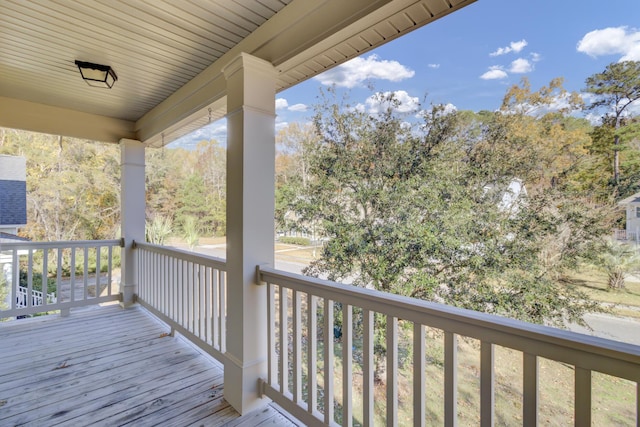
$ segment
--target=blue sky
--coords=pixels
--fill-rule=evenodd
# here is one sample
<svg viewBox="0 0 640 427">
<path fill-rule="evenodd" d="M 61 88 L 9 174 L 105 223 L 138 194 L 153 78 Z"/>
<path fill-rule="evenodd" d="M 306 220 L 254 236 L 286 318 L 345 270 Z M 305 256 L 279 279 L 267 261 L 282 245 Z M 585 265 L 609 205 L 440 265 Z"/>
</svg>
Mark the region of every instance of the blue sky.
<svg viewBox="0 0 640 427">
<path fill-rule="evenodd" d="M 350 101 L 369 109 L 375 108 L 370 99 L 372 92 L 366 86 L 371 85 L 378 91 L 393 91 L 408 106 L 420 102 L 451 104 L 460 110 L 494 110 L 498 108 L 507 89 L 527 76 L 534 91 L 557 77 L 564 77 L 567 90 L 580 91 L 587 77 L 603 70 L 608 64 L 626 59 L 640 61 L 640 0 L 479 0 L 473 4 L 349 62 L 276 95 L 277 130 L 290 123 L 309 121 L 322 86 L 334 85 L 340 91 L 348 92 Z M 174 146 L 191 146 L 199 140 L 215 138 L 221 142 L 226 141 L 226 125 L 223 119 L 176 142 Z"/>
</svg>

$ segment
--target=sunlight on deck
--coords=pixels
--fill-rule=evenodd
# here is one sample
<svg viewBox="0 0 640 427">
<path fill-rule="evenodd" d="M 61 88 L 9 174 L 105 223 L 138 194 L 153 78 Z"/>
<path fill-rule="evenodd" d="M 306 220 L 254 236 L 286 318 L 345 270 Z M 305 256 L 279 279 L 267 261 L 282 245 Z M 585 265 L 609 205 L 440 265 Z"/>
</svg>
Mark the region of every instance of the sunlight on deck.
<svg viewBox="0 0 640 427">
<path fill-rule="evenodd" d="M 223 399 L 223 369 L 219 363 L 181 338 L 168 336 L 170 329 L 139 306 L 125 311 L 116 305 L 78 310 L 65 319 L 54 315 L 0 323 L 0 425 L 26 425 L 31 426 L 56 425 L 91 426 L 100 425 L 119 426 L 124 425 L 145 426 L 167 425 L 240 426 L 268 425 L 291 426 L 296 425 L 271 405 L 242 417 Z"/>
</svg>

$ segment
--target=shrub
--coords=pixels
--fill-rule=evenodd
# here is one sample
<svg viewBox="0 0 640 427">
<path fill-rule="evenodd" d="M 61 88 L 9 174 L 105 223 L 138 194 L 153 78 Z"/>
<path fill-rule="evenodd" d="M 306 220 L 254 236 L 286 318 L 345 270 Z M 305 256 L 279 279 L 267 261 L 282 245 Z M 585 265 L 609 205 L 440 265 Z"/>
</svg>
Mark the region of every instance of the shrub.
<svg viewBox="0 0 640 427">
<path fill-rule="evenodd" d="M 309 246 L 311 241 L 307 238 L 301 237 L 292 237 L 284 236 L 286 237 L 281 237 L 279 238 L 279 242 L 285 244 L 290 244 L 304 246 Z"/>
<path fill-rule="evenodd" d="M 147 221 L 146 224 L 146 238 L 149 243 L 160 245 L 164 245 L 167 238 L 172 234 L 173 228 L 172 223 L 170 219 L 158 214 L 153 219 L 151 222 Z"/>
<path fill-rule="evenodd" d="M 41 273 L 32 271 L 32 290 L 42 292 L 43 276 Z M 21 268 L 19 272 L 19 285 L 22 287 L 28 287 L 28 271 L 22 268 Z M 47 288 L 46 293 L 56 293 L 56 280 L 53 278 L 46 278 Z"/>
</svg>

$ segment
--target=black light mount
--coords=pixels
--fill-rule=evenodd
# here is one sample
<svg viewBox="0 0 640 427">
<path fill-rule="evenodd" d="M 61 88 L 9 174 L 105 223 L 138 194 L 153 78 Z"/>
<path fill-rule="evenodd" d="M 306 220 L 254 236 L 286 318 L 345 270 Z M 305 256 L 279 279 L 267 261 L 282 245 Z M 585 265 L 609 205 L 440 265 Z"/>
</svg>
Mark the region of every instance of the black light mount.
<svg viewBox="0 0 640 427">
<path fill-rule="evenodd" d="M 97 64 L 76 60 L 75 63 L 78 67 L 83 79 L 87 82 L 88 85 L 93 87 L 112 88 L 114 84 L 117 80 L 117 76 L 114 71 L 110 66 Z"/>
</svg>

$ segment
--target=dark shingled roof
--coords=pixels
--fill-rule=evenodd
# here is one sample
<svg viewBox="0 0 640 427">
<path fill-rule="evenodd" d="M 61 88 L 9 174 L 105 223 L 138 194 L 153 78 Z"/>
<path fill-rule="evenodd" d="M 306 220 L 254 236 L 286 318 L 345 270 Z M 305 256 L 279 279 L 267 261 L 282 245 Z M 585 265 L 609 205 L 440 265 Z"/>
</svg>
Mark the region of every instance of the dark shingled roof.
<svg viewBox="0 0 640 427">
<path fill-rule="evenodd" d="M 27 224 L 26 193 L 26 181 L 0 180 L 0 225 L 22 225 Z"/>
</svg>

